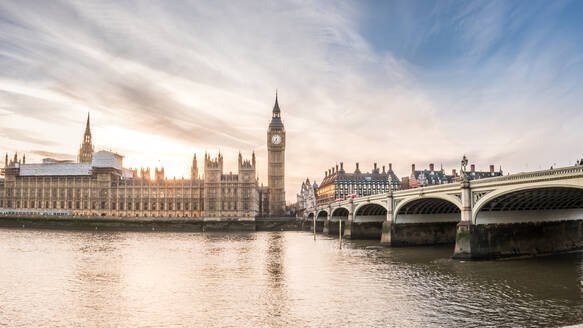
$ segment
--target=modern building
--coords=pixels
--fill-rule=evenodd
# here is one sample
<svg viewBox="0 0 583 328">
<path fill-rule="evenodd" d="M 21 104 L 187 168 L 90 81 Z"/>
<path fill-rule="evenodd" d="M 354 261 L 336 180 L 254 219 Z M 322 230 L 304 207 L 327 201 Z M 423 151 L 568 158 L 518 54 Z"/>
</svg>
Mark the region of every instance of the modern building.
<svg viewBox="0 0 583 328">
<path fill-rule="evenodd" d="M 15 213 L 49 215 L 85 215 L 135 217 L 177 217 L 252 218 L 258 216 L 281 215 L 285 209 L 285 156 L 285 134 L 277 97 L 268 131 L 269 183 L 267 187 L 258 186 L 255 152 L 247 160 L 239 153 L 237 173 L 224 173 L 222 153 L 213 158 L 205 153 L 202 176 L 199 174 L 196 153 L 193 158 L 190 179 L 167 179 L 164 175 L 164 168 L 155 168 L 153 180 L 150 176 L 150 169 L 132 170 L 123 167 L 123 156 L 112 152 L 102 151 L 94 152 L 89 117 L 77 158 L 77 162 L 45 159 L 41 163 L 27 164 L 24 155 L 20 160 L 16 154 L 9 162 L 7 154 L 0 178 L 0 213 Z"/>
<path fill-rule="evenodd" d="M 334 201 L 351 197 L 358 197 L 372 195 L 400 189 L 401 183 L 393 171 L 391 162 L 389 168 L 387 172 L 384 165 L 381 171 L 375 162 L 372 172 L 362 173 L 359 169 L 359 163 L 356 163 L 356 170 L 352 173 L 345 172 L 342 161 L 339 167 L 337 166 L 325 171 L 324 178 L 317 191 L 317 204 L 327 204 Z"/>
</svg>

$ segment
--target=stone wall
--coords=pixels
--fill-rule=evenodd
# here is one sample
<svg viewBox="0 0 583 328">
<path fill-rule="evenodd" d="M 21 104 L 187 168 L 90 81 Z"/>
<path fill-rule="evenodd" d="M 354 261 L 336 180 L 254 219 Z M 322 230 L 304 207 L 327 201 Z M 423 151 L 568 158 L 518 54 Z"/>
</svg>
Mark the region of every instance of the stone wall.
<svg viewBox="0 0 583 328">
<path fill-rule="evenodd" d="M 391 246 L 412 246 L 454 243 L 456 235 L 456 222 L 433 222 L 429 223 L 404 223 L 392 224 L 390 225 L 391 233 Z"/>
<path fill-rule="evenodd" d="M 383 222 L 355 222 L 353 221 L 350 228 L 351 232 L 350 239 L 375 239 L 380 240 L 381 236 L 382 226 Z"/>
<path fill-rule="evenodd" d="M 564 221 L 519 223 L 507 224 L 493 224 L 471 225 L 467 236 L 462 236 L 458 233 L 457 238 L 469 238 L 470 254 L 461 257 L 471 259 L 489 259 L 522 256 L 531 256 L 561 252 L 583 248 L 583 220 L 566 220 Z M 460 258 L 459 254 L 454 254 L 454 258 Z"/>
</svg>

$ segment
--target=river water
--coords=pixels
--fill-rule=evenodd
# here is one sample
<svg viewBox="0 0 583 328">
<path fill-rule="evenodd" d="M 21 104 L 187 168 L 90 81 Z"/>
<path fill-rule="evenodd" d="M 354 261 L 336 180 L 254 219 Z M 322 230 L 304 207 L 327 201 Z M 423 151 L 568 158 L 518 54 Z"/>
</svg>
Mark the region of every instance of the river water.
<svg viewBox="0 0 583 328">
<path fill-rule="evenodd" d="M 196 233 L 92 232 L 0 229 L 0 326 L 15 327 L 352 327 L 376 326 L 402 327 L 539 326 L 560 326 L 583 322 L 583 252 L 523 260 L 479 262 L 460 262 L 449 260 L 453 247 L 376 248 L 376 241 L 346 241 L 340 251 L 337 240 L 319 235 L 317 241 L 307 232 Z"/>
</svg>

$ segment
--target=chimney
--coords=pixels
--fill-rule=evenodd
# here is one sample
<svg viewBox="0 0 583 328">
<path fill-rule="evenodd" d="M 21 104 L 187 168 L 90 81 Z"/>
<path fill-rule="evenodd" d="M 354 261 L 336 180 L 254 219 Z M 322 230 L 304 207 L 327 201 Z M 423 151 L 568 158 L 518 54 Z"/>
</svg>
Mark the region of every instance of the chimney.
<svg viewBox="0 0 583 328">
<path fill-rule="evenodd" d="M 385 174 L 386 172 L 384 164 L 382 167 L 382 173 Z"/>
<path fill-rule="evenodd" d="M 374 163 L 374 166 L 373 171 L 376 172 L 377 170 L 377 163 Z"/>
<path fill-rule="evenodd" d="M 389 163 L 389 171 L 392 171 L 392 163 Z"/>
<path fill-rule="evenodd" d="M 325 171 L 325 177 L 329 176 L 328 175 L 328 171 Z"/>
<path fill-rule="evenodd" d="M 471 172 L 475 172 L 475 164 L 471 164 L 470 168 Z"/>
<path fill-rule="evenodd" d="M 340 162 L 340 170 L 343 171 L 344 171 L 343 166 L 343 162 Z"/>
<path fill-rule="evenodd" d="M 416 172 L 415 171 L 415 164 L 413 164 L 411 165 L 412 169 L 412 173 Z"/>
<path fill-rule="evenodd" d="M 339 169 L 338 163 L 336 166 L 336 173 L 338 173 Z"/>
<path fill-rule="evenodd" d="M 489 167 L 490 169 L 490 173 L 494 173 L 494 165 L 490 165 Z"/>
<path fill-rule="evenodd" d="M 429 165 L 429 169 L 432 173 L 434 170 L 434 165 L 435 164 L 431 163 Z"/>
<path fill-rule="evenodd" d="M 358 172 L 359 168 L 359 164 L 360 163 L 356 162 L 356 169 Z"/>
<path fill-rule="evenodd" d="M 457 177 L 457 174 L 456 169 L 452 169 L 452 176 Z"/>
</svg>

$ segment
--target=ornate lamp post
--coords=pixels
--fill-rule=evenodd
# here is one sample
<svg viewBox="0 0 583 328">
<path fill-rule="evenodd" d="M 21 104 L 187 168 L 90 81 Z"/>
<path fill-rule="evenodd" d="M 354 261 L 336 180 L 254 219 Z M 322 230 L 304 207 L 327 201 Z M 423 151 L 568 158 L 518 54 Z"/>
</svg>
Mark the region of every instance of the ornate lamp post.
<svg viewBox="0 0 583 328">
<path fill-rule="evenodd" d="M 462 177 L 463 181 L 468 181 L 468 178 L 466 173 L 466 169 L 468 162 L 468 160 L 465 154 L 464 155 L 461 161 L 461 167 Z"/>
</svg>

